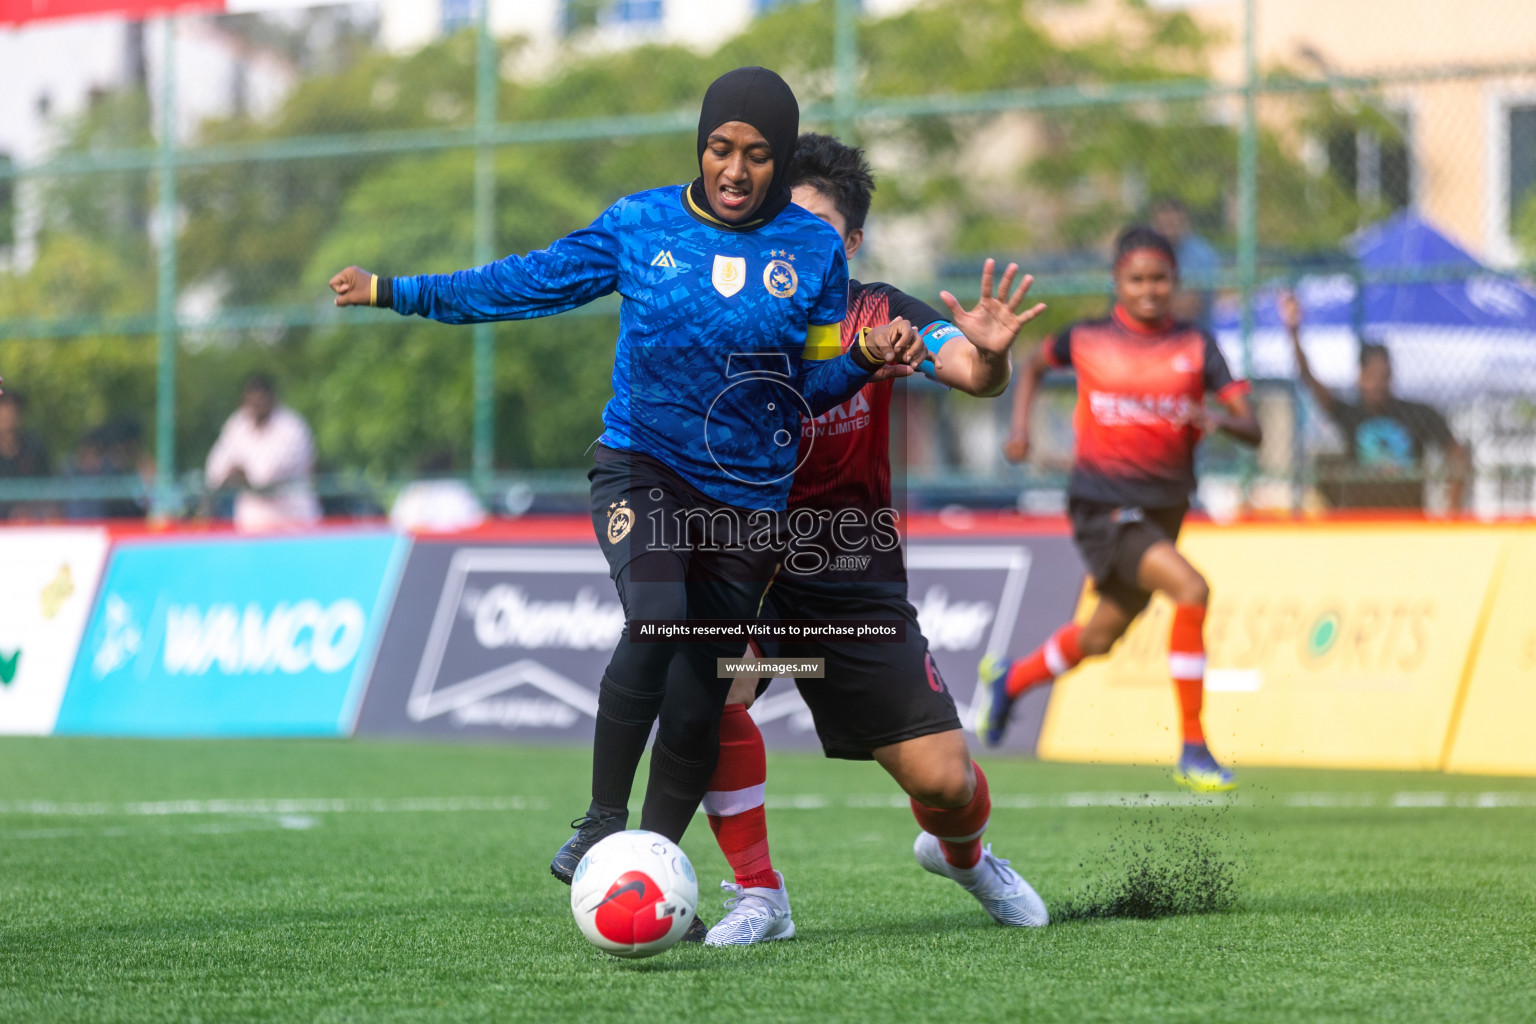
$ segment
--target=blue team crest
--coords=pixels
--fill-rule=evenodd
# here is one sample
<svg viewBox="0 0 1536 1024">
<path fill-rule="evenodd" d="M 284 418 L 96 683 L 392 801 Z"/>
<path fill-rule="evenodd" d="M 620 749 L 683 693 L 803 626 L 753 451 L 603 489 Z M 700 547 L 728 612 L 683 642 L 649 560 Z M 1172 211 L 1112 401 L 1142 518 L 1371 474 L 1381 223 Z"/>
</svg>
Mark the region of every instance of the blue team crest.
<svg viewBox="0 0 1536 1024">
<path fill-rule="evenodd" d="M 773 259 L 766 265 L 763 277 L 764 286 L 769 293 L 778 298 L 790 298 L 795 292 L 798 285 L 798 277 L 792 265 L 781 259 Z"/>
<path fill-rule="evenodd" d="M 742 257 L 730 257 L 715 255 L 712 274 L 712 283 L 718 292 L 725 297 L 733 296 L 740 291 L 745 282 L 746 260 Z"/>
</svg>

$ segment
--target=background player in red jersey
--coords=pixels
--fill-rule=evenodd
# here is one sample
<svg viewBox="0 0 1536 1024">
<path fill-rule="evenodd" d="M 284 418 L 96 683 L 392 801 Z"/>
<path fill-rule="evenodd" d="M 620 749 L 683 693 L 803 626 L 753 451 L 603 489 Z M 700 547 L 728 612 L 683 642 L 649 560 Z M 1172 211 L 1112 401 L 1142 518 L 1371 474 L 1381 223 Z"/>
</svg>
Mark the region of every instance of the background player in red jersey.
<svg viewBox="0 0 1536 1024">
<path fill-rule="evenodd" d="M 786 557 L 764 603 L 763 619 L 886 620 L 902 625 L 903 642 L 784 642 L 764 653 L 795 659 L 824 658 L 825 678 L 796 680 L 828 757 L 878 761 L 907 793 L 922 830 L 913 850 L 924 868 L 955 880 L 975 896 L 998 922 L 1015 927 L 1047 924 L 1046 907 L 1026 881 L 980 843 L 991 811 L 986 777 L 971 759 L 954 701 L 930 656 L 907 592 L 904 566 L 895 529 L 881 533 L 880 516 L 893 525 L 889 447 L 890 382 L 869 384 L 844 404 L 803 424 L 799 464 L 789 499 L 790 529 L 802 542 Z M 969 312 L 945 291 L 952 319 L 887 284 L 851 282 L 842 340 L 845 350 L 874 332 L 876 351 L 907 351 L 914 330 L 935 357 L 934 377 L 948 386 L 983 396 L 999 394 L 1009 382 L 1009 350 L 1020 328 L 1044 309 L 1042 304 L 1020 312 L 1032 278 L 1025 276 L 1014 289 L 1018 267 L 1010 264 L 994 292 L 994 263 L 985 262 L 980 301 Z M 741 945 L 792 937 L 795 932 L 782 876 L 771 865 L 763 806 L 766 770 L 762 737 L 747 710 L 766 680 L 739 678 L 722 717 L 719 761 L 702 806 L 735 874 L 729 914 L 707 933 L 710 945 Z M 861 151 L 822 134 L 801 135 L 790 173 L 794 201 L 837 228 L 850 258 L 860 247 L 874 183 Z M 834 556 L 855 551 L 869 557 L 857 568 L 839 568 Z M 797 531 L 796 519 L 823 528 Z"/>
<path fill-rule="evenodd" d="M 1148 227 L 1132 226 L 1118 236 L 1114 271 L 1115 303 L 1111 316 L 1070 326 L 1045 342 L 1020 378 L 1005 455 L 1016 462 L 1028 455 L 1030 411 L 1041 380 L 1050 369 L 1072 367 L 1077 373 L 1076 454 L 1068 493 L 1074 538 L 1098 589 L 1099 601 L 1086 625 L 1063 624 L 1040 649 L 1014 662 L 985 658 L 979 670 L 986 693 L 977 730 L 989 746 L 1000 742 L 1016 699 L 1029 687 L 1054 680 L 1086 658 L 1106 653 L 1147 605 L 1153 591 L 1162 591 L 1175 605 L 1168 660 L 1182 714 L 1183 748 L 1174 779 L 1200 792 L 1233 789 L 1234 775 L 1216 762 L 1205 742 L 1200 718 L 1205 668 L 1203 628 L 1210 589 L 1202 576 L 1174 546 L 1194 487 L 1194 449 L 1203 435 L 1218 429 L 1250 445 L 1260 444 L 1261 430 L 1248 402 L 1248 382 L 1234 379 L 1212 336 L 1198 327 L 1173 320 L 1170 313 L 1179 272 L 1172 244 Z M 1211 412 L 1206 405 L 1206 393 L 1213 393 L 1225 412 Z"/>
</svg>

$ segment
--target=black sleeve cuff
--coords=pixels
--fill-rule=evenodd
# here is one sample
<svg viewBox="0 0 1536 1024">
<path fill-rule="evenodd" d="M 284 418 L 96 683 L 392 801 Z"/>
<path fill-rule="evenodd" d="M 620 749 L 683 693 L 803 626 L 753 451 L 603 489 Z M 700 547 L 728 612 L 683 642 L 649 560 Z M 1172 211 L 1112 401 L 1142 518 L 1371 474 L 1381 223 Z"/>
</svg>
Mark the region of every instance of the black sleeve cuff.
<svg viewBox="0 0 1536 1024">
<path fill-rule="evenodd" d="M 392 277 L 379 275 L 377 279 L 375 306 L 382 308 L 392 308 Z"/>
<path fill-rule="evenodd" d="M 857 367 L 867 374 L 875 372 L 882 366 L 884 362 L 874 359 L 865 342 L 865 338 L 868 328 L 864 328 L 847 351 Z"/>
</svg>

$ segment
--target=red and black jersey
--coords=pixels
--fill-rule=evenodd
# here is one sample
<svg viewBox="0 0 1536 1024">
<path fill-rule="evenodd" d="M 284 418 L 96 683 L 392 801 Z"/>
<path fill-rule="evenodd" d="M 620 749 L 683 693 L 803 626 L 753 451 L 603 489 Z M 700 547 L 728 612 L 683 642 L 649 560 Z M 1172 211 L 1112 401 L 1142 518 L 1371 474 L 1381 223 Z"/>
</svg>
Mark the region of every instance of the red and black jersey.
<svg viewBox="0 0 1536 1024">
<path fill-rule="evenodd" d="M 850 584 L 905 596 L 905 569 L 889 513 L 892 499 L 889 419 L 894 380 L 867 384 L 847 401 L 812 420 L 801 419 L 800 459 L 788 500 L 794 539 L 782 566 L 783 582 L 806 587 L 834 587 L 845 593 Z M 847 315 L 843 323 L 841 342 L 845 352 L 864 328 L 881 326 L 901 316 L 917 327 L 931 353 L 962 332 L 928 305 L 884 283 L 863 284 L 851 281 Z M 816 513 L 816 524 L 808 535 L 796 523 L 795 514 L 804 516 L 807 511 Z"/>
<path fill-rule="evenodd" d="M 871 511 L 890 505 L 889 413 L 893 391 L 893 380 L 867 384 L 850 399 L 812 420 L 802 420 L 799 461 L 788 500 L 789 508 L 806 507 L 822 509 L 854 508 Z M 847 351 L 863 328 L 885 325 L 898 316 L 907 319 L 921 334 L 930 351 L 936 353 L 945 341 L 961 333 L 932 307 L 887 284 L 850 282 L 847 314 L 842 323 L 842 350 Z"/>
<path fill-rule="evenodd" d="M 1045 356 L 1052 366 L 1076 370 L 1079 394 L 1075 412 L 1076 450 L 1068 496 L 1112 504 L 1152 508 L 1185 504 L 1195 487 L 1194 452 L 1201 433 L 1187 422 L 1191 412 L 1202 405 L 1208 392 L 1223 400 L 1250 390 L 1247 381 L 1235 380 L 1212 335 L 1193 325 L 1175 322 L 1153 329 L 1136 321 L 1117 305 L 1109 317 L 1073 324 L 1045 342 Z"/>
</svg>

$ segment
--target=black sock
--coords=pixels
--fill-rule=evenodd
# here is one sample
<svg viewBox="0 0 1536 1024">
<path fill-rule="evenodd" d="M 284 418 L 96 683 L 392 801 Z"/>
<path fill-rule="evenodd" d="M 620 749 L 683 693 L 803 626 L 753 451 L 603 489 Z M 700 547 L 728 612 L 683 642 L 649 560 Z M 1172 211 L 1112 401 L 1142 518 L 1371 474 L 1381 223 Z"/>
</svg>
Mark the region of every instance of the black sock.
<svg viewBox="0 0 1536 1024">
<path fill-rule="evenodd" d="M 635 775 L 661 705 L 664 692 L 642 693 L 619 686 L 606 673 L 600 687 L 599 704 L 593 748 L 592 805 L 589 813 L 626 814 Z"/>
<path fill-rule="evenodd" d="M 679 757 L 658 739 L 652 748 L 649 779 L 642 811 L 641 828 L 657 832 L 679 843 L 706 792 L 718 758 L 718 745 L 706 760 L 690 761 Z"/>
</svg>

